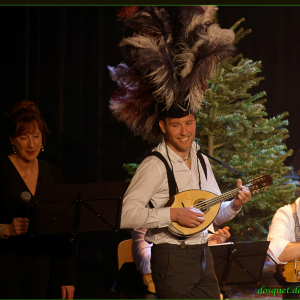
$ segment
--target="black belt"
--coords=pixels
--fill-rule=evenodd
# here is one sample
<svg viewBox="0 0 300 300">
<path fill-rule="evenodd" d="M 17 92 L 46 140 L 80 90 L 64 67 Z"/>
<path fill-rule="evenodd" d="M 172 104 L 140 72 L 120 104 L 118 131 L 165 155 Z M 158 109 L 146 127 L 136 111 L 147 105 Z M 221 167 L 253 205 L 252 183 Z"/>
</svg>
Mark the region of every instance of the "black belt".
<svg viewBox="0 0 300 300">
<path fill-rule="evenodd" d="M 152 247 L 163 250 L 168 250 L 177 249 L 178 247 L 182 247 L 182 244 L 179 245 L 177 244 L 161 243 L 163 244 L 153 244 L 153 246 Z M 187 244 L 184 245 L 188 247 L 188 248 L 192 250 L 193 249 L 204 249 L 208 247 L 208 240 L 207 242 L 200 244 L 185 245 Z"/>
</svg>

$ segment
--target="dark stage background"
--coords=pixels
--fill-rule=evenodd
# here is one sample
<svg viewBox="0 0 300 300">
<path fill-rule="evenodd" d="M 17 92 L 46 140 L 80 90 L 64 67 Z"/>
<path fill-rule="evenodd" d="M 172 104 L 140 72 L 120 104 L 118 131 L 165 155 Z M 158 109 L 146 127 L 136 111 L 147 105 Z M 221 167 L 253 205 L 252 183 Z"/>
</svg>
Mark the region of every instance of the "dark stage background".
<svg viewBox="0 0 300 300">
<path fill-rule="evenodd" d="M 42 115 L 50 128 L 51 134 L 41 157 L 52 162 L 62 171 L 66 183 L 75 183 L 125 180 L 127 174 L 122 168 L 123 163 L 136 162 L 150 146 L 139 137 L 134 137 L 124 125 L 116 121 L 109 111 L 108 103 L 114 84 L 109 77 L 107 65 L 116 65 L 122 59 L 117 45 L 125 33 L 116 27 L 116 11 L 121 7 L 27 7 L 0 7 L 1 39 L 0 73 L 1 97 L 0 105 L 1 121 L 1 156 L 6 155 L 12 151 L 5 128 L 6 118 L 5 112 L 19 100 L 28 99 L 38 102 Z M 254 31 L 237 44 L 238 49 L 244 56 L 253 60 L 261 60 L 263 65 L 262 75 L 266 78 L 252 92 L 266 91 L 268 100 L 266 107 L 270 117 L 288 111 L 290 137 L 286 142 L 288 149 L 292 148 L 295 152 L 300 151 L 298 117 L 300 111 L 299 90 L 299 80 L 300 60 L 299 51 L 300 29 L 300 7 L 237 7 L 219 7 L 219 22 L 222 28 L 229 28 L 243 16 L 246 20 L 240 27 L 250 28 Z M 79 262 L 77 292 L 78 298 L 117 298 L 109 290 L 117 272 L 117 263 L 116 248 L 119 241 L 131 236 L 126 230 L 119 233 L 102 232 L 82 236 L 79 240 Z M 176 12 L 175 7 L 166 7 L 173 18 Z M 286 160 L 287 165 L 293 164 L 294 156 Z M 294 165 L 299 170 L 300 165 Z"/>
</svg>

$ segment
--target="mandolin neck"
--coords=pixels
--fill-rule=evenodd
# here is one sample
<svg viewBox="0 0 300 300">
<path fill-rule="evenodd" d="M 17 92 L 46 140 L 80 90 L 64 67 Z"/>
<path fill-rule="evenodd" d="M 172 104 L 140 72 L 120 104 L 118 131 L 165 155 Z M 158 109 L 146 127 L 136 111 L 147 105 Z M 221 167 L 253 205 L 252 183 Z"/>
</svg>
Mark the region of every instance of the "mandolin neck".
<svg viewBox="0 0 300 300">
<path fill-rule="evenodd" d="M 211 207 L 215 205 L 223 202 L 232 199 L 238 194 L 239 188 L 237 188 L 235 189 L 230 191 L 208 200 L 202 201 L 196 204 L 196 207 L 199 208 L 203 207 L 203 206 L 205 202 L 205 208 L 207 208 Z M 248 185 L 246 184 L 245 186 L 247 187 Z"/>
</svg>

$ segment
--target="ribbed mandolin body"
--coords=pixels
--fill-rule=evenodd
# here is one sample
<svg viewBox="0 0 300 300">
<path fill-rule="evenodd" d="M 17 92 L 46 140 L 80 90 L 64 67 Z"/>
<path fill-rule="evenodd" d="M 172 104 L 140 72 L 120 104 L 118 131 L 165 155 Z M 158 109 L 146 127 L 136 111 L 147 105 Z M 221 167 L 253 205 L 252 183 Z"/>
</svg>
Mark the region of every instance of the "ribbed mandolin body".
<svg viewBox="0 0 300 300">
<path fill-rule="evenodd" d="M 217 215 L 219 211 L 221 203 L 219 203 L 211 207 L 206 210 L 203 210 L 204 216 L 205 221 L 198 226 L 193 228 L 190 228 L 179 225 L 177 222 L 173 222 L 168 228 L 174 235 L 181 236 L 189 236 L 197 233 L 207 228 L 213 221 Z M 197 203 L 209 199 L 216 197 L 217 195 L 211 192 L 202 190 L 189 190 L 179 193 L 174 196 L 174 201 L 170 208 L 192 207 Z"/>
<path fill-rule="evenodd" d="M 193 235 L 203 230 L 209 226 L 213 221 L 217 215 L 219 211 L 221 203 L 228 200 L 232 199 L 239 193 L 239 188 L 235 189 L 225 193 L 218 196 L 214 193 L 202 190 L 190 190 L 179 193 L 174 196 L 174 199 L 170 198 L 165 207 L 177 208 L 188 207 L 192 207 L 194 206 L 200 209 L 204 214 L 205 221 L 198 226 L 193 228 L 190 228 L 179 225 L 177 222 L 172 222 L 172 224 L 168 227 L 169 231 L 178 236 L 184 237 Z M 273 184 L 272 176 L 266 175 L 262 175 L 258 177 L 250 180 L 245 186 L 249 188 L 250 192 L 253 194 L 260 192 L 266 189 Z"/>
<path fill-rule="evenodd" d="M 284 281 L 289 282 L 296 282 L 300 283 L 300 259 L 298 259 L 296 260 L 290 261 L 285 264 L 277 266 L 276 267 L 276 272 L 279 272 L 280 276 Z"/>
</svg>

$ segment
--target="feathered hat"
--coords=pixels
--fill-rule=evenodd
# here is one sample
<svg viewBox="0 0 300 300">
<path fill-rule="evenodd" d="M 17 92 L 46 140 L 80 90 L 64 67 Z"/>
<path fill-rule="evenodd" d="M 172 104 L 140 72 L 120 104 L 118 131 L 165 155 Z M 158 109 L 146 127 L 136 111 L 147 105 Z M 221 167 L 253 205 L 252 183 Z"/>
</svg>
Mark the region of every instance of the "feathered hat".
<svg viewBox="0 0 300 300">
<path fill-rule="evenodd" d="M 164 8 L 150 7 L 135 7 L 124 7 L 118 14 L 117 22 L 126 27 L 130 27 L 134 32 L 132 37 L 123 38 L 119 45 L 123 49 L 124 60 L 115 67 L 108 66 L 111 77 L 117 83 L 118 87 L 111 95 L 110 108 L 115 116 L 126 123 L 135 135 L 140 135 L 150 141 L 157 140 L 160 132 L 158 123 L 163 117 L 180 118 L 200 110 L 207 80 L 213 75 L 218 63 L 235 52 L 234 42 L 235 36 L 232 30 L 222 29 L 213 21 L 215 13 L 219 9 L 215 6 L 179 7 L 178 14 L 173 26 L 170 23 L 168 14 Z"/>
</svg>

